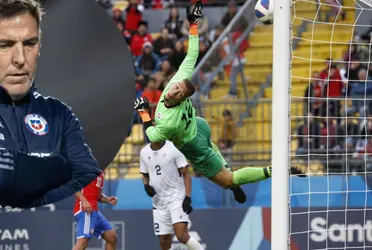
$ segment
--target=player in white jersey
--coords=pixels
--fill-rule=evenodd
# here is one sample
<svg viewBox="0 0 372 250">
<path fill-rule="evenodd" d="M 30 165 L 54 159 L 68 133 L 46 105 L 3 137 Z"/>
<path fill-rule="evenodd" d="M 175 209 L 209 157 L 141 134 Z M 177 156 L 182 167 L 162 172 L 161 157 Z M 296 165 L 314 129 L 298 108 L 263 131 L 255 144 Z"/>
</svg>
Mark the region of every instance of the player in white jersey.
<svg viewBox="0 0 372 250">
<path fill-rule="evenodd" d="M 143 176 L 143 180 L 146 193 L 152 197 L 153 209 L 154 234 L 159 236 L 161 250 L 167 250 L 171 249 L 172 234 L 174 233 L 179 241 L 187 246 L 190 250 L 204 250 L 200 243 L 189 235 L 188 229 L 191 222 L 188 215 L 192 212 L 191 199 L 191 177 L 188 170 L 188 163 L 184 155 L 169 141 L 158 143 L 151 143 L 147 145 L 141 150 L 140 157 L 140 170 Z"/>
</svg>

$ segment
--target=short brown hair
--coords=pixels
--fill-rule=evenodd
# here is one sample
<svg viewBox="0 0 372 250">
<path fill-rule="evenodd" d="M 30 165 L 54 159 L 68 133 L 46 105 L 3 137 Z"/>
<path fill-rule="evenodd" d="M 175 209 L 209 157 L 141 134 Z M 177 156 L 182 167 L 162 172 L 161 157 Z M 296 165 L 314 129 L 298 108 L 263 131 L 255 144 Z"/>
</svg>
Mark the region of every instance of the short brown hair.
<svg viewBox="0 0 372 250">
<path fill-rule="evenodd" d="M 188 97 L 192 96 L 195 92 L 195 86 L 190 79 L 184 79 L 183 81 L 185 84 L 187 91 L 187 95 Z"/>
<path fill-rule="evenodd" d="M 0 18 L 11 18 L 20 15 L 28 13 L 36 19 L 39 28 L 41 23 L 43 14 L 44 14 L 41 5 L 38 1 L 34 0 L 0 0 Z"/>
</svg>

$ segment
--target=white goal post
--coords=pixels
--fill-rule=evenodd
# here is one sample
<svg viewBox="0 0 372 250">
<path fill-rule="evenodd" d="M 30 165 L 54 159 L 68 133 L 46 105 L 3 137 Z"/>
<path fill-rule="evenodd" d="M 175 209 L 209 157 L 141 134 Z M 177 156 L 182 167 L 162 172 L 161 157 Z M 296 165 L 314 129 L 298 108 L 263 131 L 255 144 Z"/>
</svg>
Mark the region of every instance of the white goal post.
<svg viewBox="0 0 372 250">
<path fill-rule="evenodd" d="M 289 104 L 290 98 L 289 94 L 290 90 L 290 19 L 291 15 L 290 8 L 291 0 L 274 0 L 274 7 L 273 36 L 273 79 L 272 84 L 273 88 L 272 105 L 272 191 L 271 226 L 271 250 L 288 250 L 289 220 L 288 196 L 289 187 L 288 178 L 289 156 Z"/>
<path fill-rule="evenodd" d="M 272 137 L 271 236 L 271 250 L 304 250 L 353 249 L 357 250 L 372 249 L 372 0 L 274 0 L 272 88 Z M 307 172 L 307 177 L 302 179 L 288 176 L 291 163 L 299 166 Z"/>
</svg>

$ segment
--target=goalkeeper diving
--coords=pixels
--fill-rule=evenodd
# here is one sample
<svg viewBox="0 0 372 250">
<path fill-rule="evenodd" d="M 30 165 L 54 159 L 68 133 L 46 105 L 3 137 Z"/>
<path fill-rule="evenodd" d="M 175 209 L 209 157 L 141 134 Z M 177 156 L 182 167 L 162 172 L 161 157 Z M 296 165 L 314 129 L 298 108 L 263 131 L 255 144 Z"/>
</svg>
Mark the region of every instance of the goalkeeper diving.
<svg viewBox="0 0 372 250">
<path fill-rule="evenodd" d="M 193 95 L 195 91 L 195 87 L 191 80 L 196 62 L 199 54 L 198 20 L 203 16 L 203 6 L 201 1 L 198 0 L 191 11 L 189 6 L 186 10 L 187 18 L 190 24 L 187 55 L 175 75 L 166 86 L 157 105 L 155 116 L 155 125 L 151 120 L 149 112 L 149 104 L 147 99 L 141 97 L 136 100 L 134 107 L 142 119 L 146 134 L 151 142 L 161 142 L 167 140 L 171 141 L 184 155 L 190 162 L 194 168 L 205 177 L 225 189 L 232 189 L 236 202 L 243 203 L 246 201 L 246 195 L 239 185 L 261 181 L 271 177 L 272 174 L 271 167 L 259 168 L 248 167 L 232 172 L 216 145 L 211 140 L 211 130 L 207 121 L 203 118 L 195 116 L 195 110 L 189 97 Z M 299 168 L 292 166 L 289 173 L 303 177 L 306 176 Z"/>
</svg>

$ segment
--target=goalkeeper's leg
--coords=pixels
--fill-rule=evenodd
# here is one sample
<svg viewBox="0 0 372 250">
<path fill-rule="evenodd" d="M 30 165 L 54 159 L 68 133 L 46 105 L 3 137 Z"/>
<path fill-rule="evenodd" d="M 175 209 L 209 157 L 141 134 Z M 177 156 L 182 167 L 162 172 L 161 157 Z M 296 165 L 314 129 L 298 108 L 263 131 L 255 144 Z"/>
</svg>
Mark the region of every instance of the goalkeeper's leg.
<svg viewBox="0 0 372 250">
<path fill-rule="evenodd" d="M 271 177 L 271 167 L 259 168 L 249 167 L 243 168 L 233 172 L 227 167 L 227 163 L 220 152 L 217 147 L 214 143 L 210 142 L 213 150 L 217 158 L 221 158 L 219 163 L 215 156 L 208 160 L 209 164 L 216 166 L 216 165 L 221 163 L 228 168 L 222 168 L 217 174 L 210 178 L 214 182 L 219 185 L 225 188 L 230 188 L 234 192 L 234 196 L 241 196 L 237 198 L 239 199 L 243 194 L 245 199 L 246 199 L 244 191 L 238 186 L 241 185 L 261 181 Z M 303 172 L 298 168 L 292 165 L 290 169 L 290 174 L 297 175 L 301 177 L 305 176 Z M 236 198 L 235 199 L 239 202 Z"/>
<path fill-rule="evenodd" d="M 268 168 L 254 168 L 250 167 L 248 168 L 240 169 L 240 170 L 233 172 L 228 168 L 227 170 L 231 173 L 229 178 L 225 176 L 225 171 L 219 172 L 220 174 L 221 172 L 222 182 L 226 181 L 230 182 L 230 178 L 232 182 L 228 187 L 228 188 L 235 189 L 240 186 L 238 185 L 255 182 L 267 179 L 267 178 L 271 177 L 271 170 Z M 211 145 L 213 150 L 216 154 L 216 155 L 222 159 L 224 166 L 228 165 L 219 150 L 215 144 L 211 142 Z M 212 178 L 212 181 L 218 184 L 220 177 L 218 174 Z M 234 179 L 234 174 L 235 176 L 235 182 Z"/>
<path fill-rule="evenodd" d="M 245 203 L 246 201 L 246 195 L 240 186 L 235 186 L 230 188 L 234 195 L 234 199 L 239 203 Z M 232 171 L 216 145 L 212 142 L 210 142 L 213 150 L 221 159 L 221 160 L 228 171 L 232 172 Z"/>
<path fill-rule="evenodd" d="M 188 143 L 179 149 L 192 164 L 195 169 L 205 177 L 224 188 L 231 188 L 236 189 L 237 186 L 248 183 L 264 180 L 271 177 L 271 167 L 261 168 L 255 168 L 251 167 L 240 169 L 237 171 L 231 172 L 224 166 L 228 165 L 215 145 L 211 143 L 211 139 L 210 127 L 205 119 L 198 117 L 196 118 L 197 125 L 197 136 Z"/>
<path fill-rule="evenodd" d="M 272 171 L 271 167 L 259 168 L 250 167 L 246 167 L 233 172 L 231 172 L 225 168 L 221 168 L 221 170 L 216 174 L 209 178 L 210 180 L 224 188 L 231 188 L 236 186 L 260 181 L 265 180 L 271 177 Z M 291 166 L 290 171 L 290 175 L 296 175 L 300 177 L 304 177 L 306 176 L 302 170 L 295 166 Z"/>
<path fill-rule="evenodd" d="M 226 168 L 221 168 L 221 170 L 217 173 L 211 177 L 208 178 L 218 185 L 226 189 L 229 188 L 233 188 L 237 186 L 249 183 L 252 183 L 264 180 L 271 177 L 271 169 L 268 167 L 264 168 L 260 168 L 246 167 L 233 172 Z"/>
</svg>

